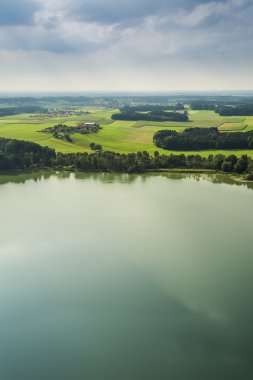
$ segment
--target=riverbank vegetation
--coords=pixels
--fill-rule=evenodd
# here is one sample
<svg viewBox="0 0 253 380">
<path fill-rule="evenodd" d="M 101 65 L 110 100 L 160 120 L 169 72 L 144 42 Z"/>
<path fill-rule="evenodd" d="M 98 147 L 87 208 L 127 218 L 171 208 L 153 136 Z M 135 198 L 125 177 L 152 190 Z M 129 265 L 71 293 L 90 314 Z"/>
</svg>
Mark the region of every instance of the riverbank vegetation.
<svg viewBox="0 0 253 380">
<path fill-rule="evenodd" d="M 187 156 L 183 154 L 179 154 L 161 155 L 157 150 L 152 156 L 146 151 L 127 154 L 123 154 L 106 151 L 97 151 L 91 154 L 85 153 L 74 153 L 68 154 L 58 153 L 56 154 L 54 150 L 47 147 L 42 147 L 37 144 L 24 141 L 5 139 L 0 138 L 0 170 L 45 168 L 46 167 L 56 170 L 87 171 L 116 172 L 137 173 L 141 173 L 152 170 L 171 169 L 196 169 L 222 171 L 226 173 L 236 173 L 246 175 L 250 178 L 253 178 L 253 160 L 245 154 L 239 158 L 234 155 L 227 156 L 221 155 L 210 155 L 207 157 L 192 154 Z"/>
<path fill-rule="evenodd" d="M 21 141 L 12 139 L 6 139 L 0 138 L 0 170 L 16 169 L 31 168 L 38 167 L 38 168 L 47 166 L 52 167 L 53 163 L 56 158 L 56 155 L 54 150 L 47 147 L 42 147 L 35 143 L 25 141 Z"/>
</svg>

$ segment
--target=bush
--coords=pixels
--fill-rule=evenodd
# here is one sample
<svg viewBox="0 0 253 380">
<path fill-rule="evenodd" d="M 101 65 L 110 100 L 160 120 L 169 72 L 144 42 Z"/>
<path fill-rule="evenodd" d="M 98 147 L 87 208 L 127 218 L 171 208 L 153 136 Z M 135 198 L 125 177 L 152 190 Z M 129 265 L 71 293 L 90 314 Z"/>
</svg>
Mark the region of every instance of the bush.
<svg viewBox="0 0 253 380">
<path fill-rule="evenodd" d="M 253 181 L 253 172 L 252 172 L 248 174 L 246 176 L 247 181 L 248 180 Z"/>
</svg>

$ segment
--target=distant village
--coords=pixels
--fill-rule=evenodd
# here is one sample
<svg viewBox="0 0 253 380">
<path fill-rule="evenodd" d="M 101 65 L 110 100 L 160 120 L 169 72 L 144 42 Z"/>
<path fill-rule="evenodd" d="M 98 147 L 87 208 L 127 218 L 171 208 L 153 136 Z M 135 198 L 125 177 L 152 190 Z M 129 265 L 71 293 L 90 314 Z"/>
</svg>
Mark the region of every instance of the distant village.
<svg viewBox="0 0 253 380">
<path fill-rule="evenodd" d="M 48 111 L 43 112 L 43 115 L 49 117 L 65 117 L 76 116 L 80 116 L 85 114 L 89 114 L 91 113 L 87 111 L 83 111 L 67 110 L 68 111 L 60 110 L 55 109 L 57 108 L 50 109 L 50 108 L 46 110 Z"/>
</svg>

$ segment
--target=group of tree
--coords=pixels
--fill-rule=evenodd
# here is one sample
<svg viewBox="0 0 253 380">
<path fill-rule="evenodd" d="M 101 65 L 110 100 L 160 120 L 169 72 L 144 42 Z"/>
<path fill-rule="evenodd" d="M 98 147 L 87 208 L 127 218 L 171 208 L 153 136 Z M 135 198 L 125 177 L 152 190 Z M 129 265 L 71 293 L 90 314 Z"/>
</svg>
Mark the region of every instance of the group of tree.
<svg viewBox="0 0 253 380">
<path fill-rule="evenodd" d="M 54 126 L 45 128 L 45 129 L 37 131 L 43 133 L 52 134 L 54 138 L 67 141 L 69 142 L 73 142 L 71 135 L 76 133 L 85 134 L 97 133 L 97 132 L 103 128 L 98 125 L 99 124 L 93 123 L 84 123 L 82 122 L 75 126 L 70 126 L 62 124 L 58 124 Z"/>
<path fill-rule="evenodd" d="M 251 103 L 238 103 L 233 101 L 219 100 L 208 100 L 200 99 L 198 100 L 192 100 L 190 103 L 190 108 L 193 110 L 212 110 L 219 114 L 221 116 L 253 116 L 253 104 Z"/>
<path fill-rule="evenodd" d="M 54 150 L 47 147 L 43 147 L 35 143 L 31 142 L 0 138 L 0 170 L 17 169 L 38 167 L 51 166 L 56 157 L 56 154 Z"/>
<path fill-rule="evenodd" d="M 28 105 L 30 106 L 26 106 L 8 107 L 0 107 L 0 117 L 11 116 L 19 114 L 25 114 L 25 113 L 29 114 L 43 112 L 44 110 L 42 107 L 38 106 Z"/>
<path fill-rule="evenodd" d="M 185 122 L 189 121 L 188 115 L 186 110 L 184 113 L 176 112 L 171 112 L 160 110 L 156 110 L 145 113 L 137 112 L 130 109 L 127 110 L 120 113 L 112 114 L 112 119 L 115 120 L 139 121 L 146 121 L 163 122 L 168 121 L 181 122 Z"/>
<path fill-rule="evenodd" d="M 226 105 L 222 106 L 217 106 L 215 112 L 219 114 L 221 116 L 253 116 L 253 104 L 238 104 L 240 105 L 230 106 Z"/>
<path fill-rule="evenodd" d="M 47 147 L 42 147 L 36 143 L 14 140 L 0 138 L 0 170 L 20 169 L 43 168 L 48 167 L 57 170 L 90 171 L 140 173 L 151 170 L 180 168 L 189 169 L 211 169 L 231 173 L 247 174 L 249 178 L 253 179 L 253 161 L 247 155 L 243 155 L 239 158 L 234 155 L 227 156 L 221 155 L 211 155 L 204 157 L 197 154 L 188 155 L 182 154 L 176 154 L 164 155 L 156 152 L 152 156 L 146 151 L 126 154 L 97 150 L 90 154 L 86 152 L 82 153 L 71 153 L 67 154 L 59 153 L 56 154 L 54 150 Z"/>
<path fill-rule="evenodd" d="M 195 100 L 190 102 L 190 108 L 193 110 L 216 110 L 216 103 L 215 101 Z"/>
<path fill-rule="evenodd" d="M 94 143 L 90 143 L 90 149 L 96 151 L 102 151 L 102 145 Z"/>
<path fill-rule="evenodd" d="M 176 104 L 163 105 L 155 104 L 131 105 L 127 105 L 122 107 L 120 107 L 120 111 L 125 113 L 126 112 L 142 112 L 161 111 L 176 111 L 185 110 L 185 108 L 184 104 L 180 103 L 176 103 Z"/>
<path fill-rule="evenodd" d="M 92 154 L 84 153 L 66 154 L 58 153 L 54 163 L 55 167 L 59 169 L 64 167 L 68 167 L 74 170 L 87 171 L 117 172 L 140 173 L 151 170 L 168 169 L 180 168 L 183 169 L 199 169 L 208 170 L 206 169 L 221 171 L 228 173 L 236 173 L 252 175 L 253 171 L 253 161 L 246 155 L 242 155 L 240 159 L 236 155 L 225 156 L 220 154 L 218 155 L 209 155 L 207 158 L 196 154 L 192 155 L 179 154 L 162 155 L 157 152 L 152 155 L 145 151 L 141 152 L 125 154 L 111 152 L 101 151 Z"/>
<path fill-rule="evenodd" d="M 245 132 L 224 133 L 223 131 L 221 134 L 217 128 L 189 128 L 184 131 L 179 133 L 172 130 L 161 130 L 155 133 L 153 140 L 156 146 L 165 149 L 170 150 L 183 151 L 215 149 L 253 149 L 253 131 Z"/>
</svg>

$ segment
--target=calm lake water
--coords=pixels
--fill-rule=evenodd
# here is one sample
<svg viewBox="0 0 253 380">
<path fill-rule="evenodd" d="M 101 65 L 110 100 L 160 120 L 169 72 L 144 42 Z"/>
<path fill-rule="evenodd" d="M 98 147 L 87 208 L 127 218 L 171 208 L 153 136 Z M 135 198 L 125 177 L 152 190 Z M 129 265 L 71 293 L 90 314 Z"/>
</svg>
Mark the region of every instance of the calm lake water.
<svg viewBox="0 0 253 380">
<path fill-rule="evenodd" d="M 217 176 L 147 175 L 139 176 L 102 174 L 36 174 L 0 176 L 0 206 L 1 218 L 0 241 L 0 380 L 241 380 L 251 380 L 253 375 L 253 190 L 250 186 L 236 184 L 227 177 Z"/>
</svg>

